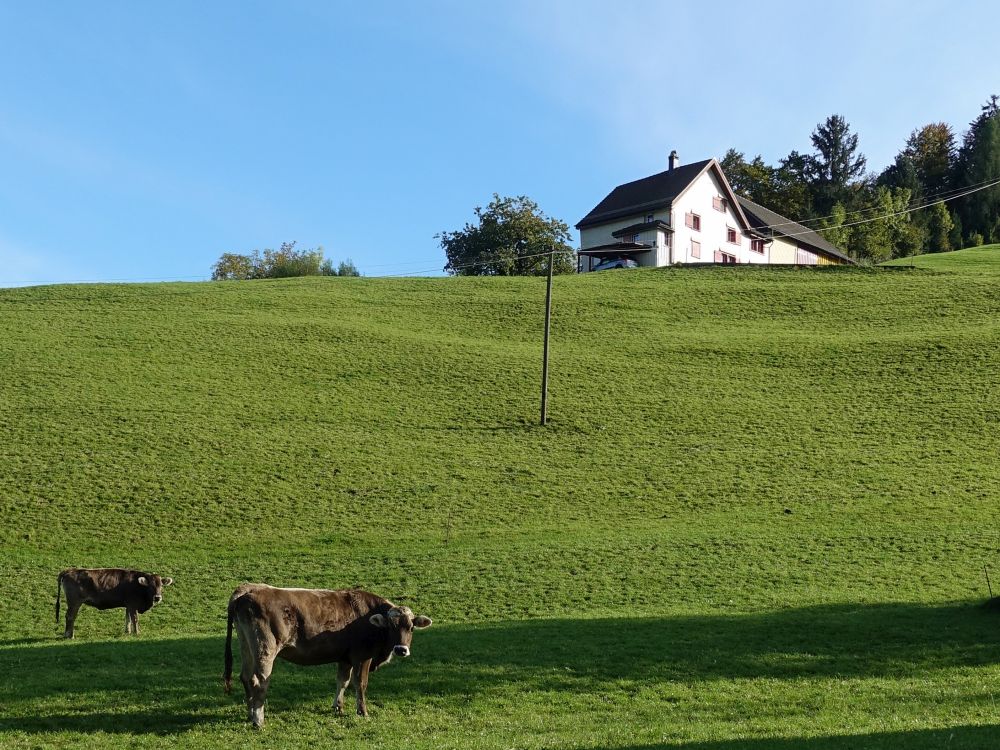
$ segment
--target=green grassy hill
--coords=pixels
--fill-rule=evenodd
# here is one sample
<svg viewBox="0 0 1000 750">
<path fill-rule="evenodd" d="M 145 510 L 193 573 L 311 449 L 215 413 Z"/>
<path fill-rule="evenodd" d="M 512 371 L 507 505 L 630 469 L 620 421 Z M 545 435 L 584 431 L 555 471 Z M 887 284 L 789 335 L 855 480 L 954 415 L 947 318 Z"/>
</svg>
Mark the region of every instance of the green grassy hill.
<svg viewBox="0 0 1000 750">
<path fill-rule="evenodd" d="M 985 563 L 1000 594 L 1000 461 L 1000 247 L 916 259 L 929 268 L 812 270 L 715 268 L 604 273 L 555 279 L 549 427 L 537 428 L 543 279 L 305 279 L 240 283 L 46 287 L 0 291 L 0 746 L 294 747 L 343 739 L 345 746 L 688 748 L 704 750 L 990 747 L 1000 745 L 1000 614 L 986 610 Z M 264 733 L 254 739 L 238 697 L 220 694 L 226 600 L 233 587 L 246 580 L 293 586 L 367 587 L 435 618 L 435 627 L 414 637 L 414 656 L 372 676 L 370 720 L 332 717 L 334 670 L 278 663 Z M 68 566 L 137 566 L 175 577 L 163 604 L 141 618 L 142 636 L 123 638 L 123 612 L 82 611 L 74 643 L 57 640 L 52 610 L 58 570 Z"/>
</svg>

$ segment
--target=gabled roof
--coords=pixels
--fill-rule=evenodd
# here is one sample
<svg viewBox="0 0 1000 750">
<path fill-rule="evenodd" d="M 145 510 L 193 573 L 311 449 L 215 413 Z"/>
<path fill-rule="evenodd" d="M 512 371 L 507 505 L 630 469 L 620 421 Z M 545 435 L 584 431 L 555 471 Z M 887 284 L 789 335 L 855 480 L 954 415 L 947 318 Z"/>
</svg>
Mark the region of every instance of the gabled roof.
<svg viewBox="0 0 1000 750">
<path fill-rule="evenodd" d="M 815 231 L 788 219 L 742 196 L 736 196 L 747 218 L 756 233 L 764 237 L 777 235 L 785 236 L 801 245 L 807 245 L 824 253 L 852 263 L 854 262 L 850 257 Z"/>
<path fill-rule="evenodd" d="M 715 173 L 723 192 L 744 230 L 752 229 L 718 162 L 714 158 L 682 166 L 635 181 L 618 186 L 576 225 L 577 230 L 634 215 L 642 214 L 669 207 L 705 172 L 711 170 Z"/>
<path fill-rule="evenodd" d="M 634 214 L 666 207 L 698 177 L 713 160 L 708 160 L 684 165 L 638 180 L 620 185 L 613 190 L 576 225 L 577 230 Z"/>
</svg>

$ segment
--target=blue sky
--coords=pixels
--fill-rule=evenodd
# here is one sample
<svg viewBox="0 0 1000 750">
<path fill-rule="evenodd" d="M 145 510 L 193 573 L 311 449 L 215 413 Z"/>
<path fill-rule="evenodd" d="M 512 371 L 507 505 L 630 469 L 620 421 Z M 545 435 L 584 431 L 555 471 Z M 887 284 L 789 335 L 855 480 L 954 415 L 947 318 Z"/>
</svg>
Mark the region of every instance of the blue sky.
<svg viewBox="0 0 1000 750">
<path fill-rule="evenodd" d="M 871 170 L 890 162 L 913 127 L 944 120 L 961 133 L 990 93 L 1000 93 L 1000 61 L 993 52 L 1000 8 L 997 2 L 841 2 L 835 4 L 722 2 L 706 3 L 552 1 L 390 3 L 366 2 L 5 3 L 0 9 L 0 286 L 62 281 L 206 278 L 221 252 L 246 252 L 296 239 L 301 249 L 320 245 L 336 261 L 350 257 L 365 275 L 438 271 L 445 262 L 434 233 L 459 228 L 495 193 L 531 196 L 549 214 L 574 224 L 616 184 L 662 170 L 675 147 L 684 162 L 721 156 L 730 146 L 773 162 L 793 149 L 810 151 L 810 131 L 830 113 L 844 114 L 859 136 Z"/>
</svg>

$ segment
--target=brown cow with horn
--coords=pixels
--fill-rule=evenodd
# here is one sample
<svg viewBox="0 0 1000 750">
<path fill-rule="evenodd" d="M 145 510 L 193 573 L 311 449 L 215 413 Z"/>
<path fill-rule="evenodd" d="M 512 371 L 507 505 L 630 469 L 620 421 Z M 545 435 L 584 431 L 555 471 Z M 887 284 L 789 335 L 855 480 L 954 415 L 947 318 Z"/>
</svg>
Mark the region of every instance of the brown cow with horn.
<svg viewBox="0 0 1000 750">
<path fill-rule="evenodd" d="M 240 642 L 241 662 L 240 678 L 245 690 L 249 721 L 257 728 L 264 724 L 264 707 L 274 660 L 279 657 L 300 665 L 338 664 L 337 687 L 334 709 L 340 715 L 343 711 L 345 688 L 351 681 L 355 686 L 358 715 L 367 716 L 366 695 L 369 673 L 388 663 L 393 656 L 409 657 L 413 630 L 430 627 L 432 620 L 425 616 L 415 616 L 409 608 L 395 605 L 383 598 L 363 590 L 321 590 L 273 587 L 263 584 L 243 584 L 235 590 L 229 601 L 224 677 L 226 693 L 231 690 L 232 664 L 232 633 L 235 625 Z"/>
<path fill-rule="evenodd" d="M 57 580 L 57 597 L 55 607 L 55 618 L 58 625 L 60 614 L 60 595 L 64 591 L 66 595 L 65 638 L 73 638 L 75 621 L 80 608 L 84 603 L 99 609 L 125 608 L 125 632 L 139 634 L 138 615 L 147 611 L 162 600 L 162 588 L 172 584 L 174 579 L 140 571 L 116 568 L 85 569 L 81 568 L 70 568 L 59 573 Z"/>
</svg>

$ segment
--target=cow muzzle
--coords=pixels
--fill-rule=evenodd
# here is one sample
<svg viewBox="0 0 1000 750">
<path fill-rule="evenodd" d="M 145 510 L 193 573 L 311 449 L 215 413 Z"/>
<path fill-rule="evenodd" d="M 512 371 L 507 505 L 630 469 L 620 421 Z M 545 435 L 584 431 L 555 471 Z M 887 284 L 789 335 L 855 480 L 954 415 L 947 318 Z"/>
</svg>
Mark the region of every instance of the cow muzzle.
<svg viewBox="0 0 1000 750">
<path fill-rule="evenodd" d="M 402 645 L 396 645 L 393 649 L 393 654 L 398 657 L 405 658 L 410 655 L 410 650 L 408 646 Z"/>
<path fill-rule="evenodd" d="M 160 603 L 162 600 L 162 596 L 158 595 L 154 595 L 153 599 L 153 603 L 156 604 Z"/>
</svg>

